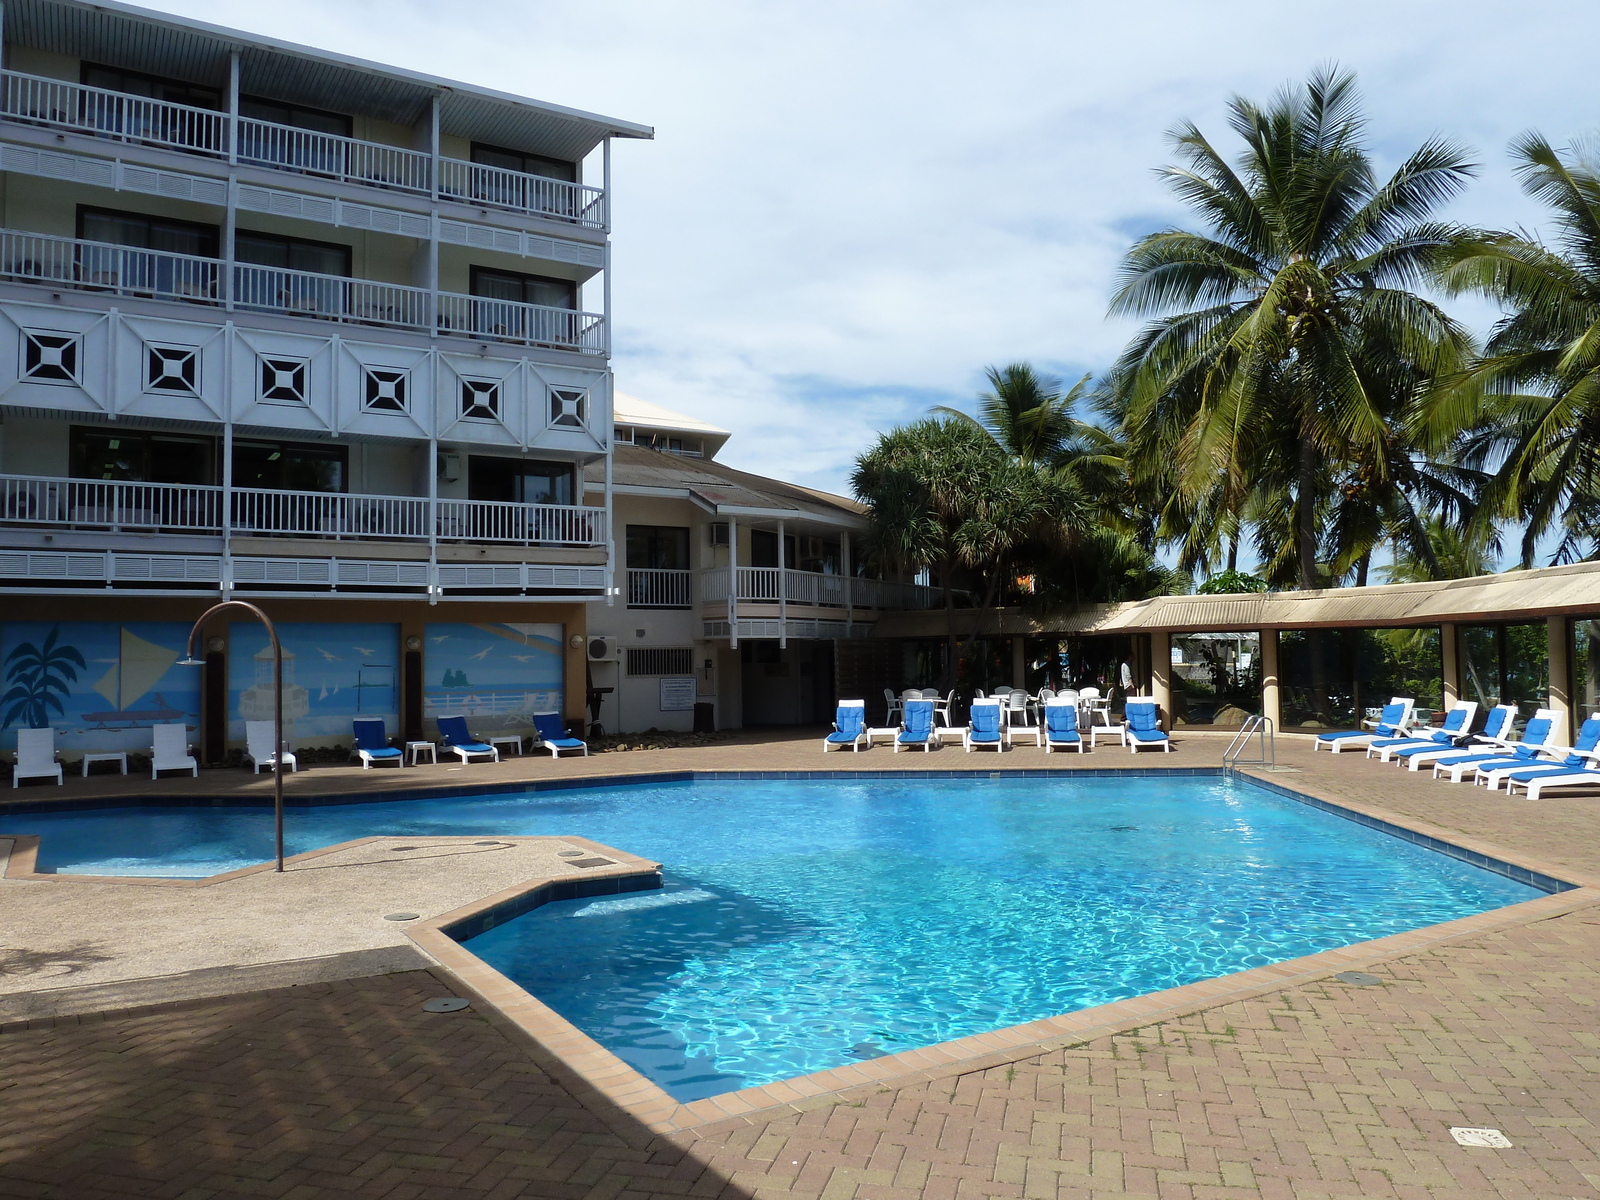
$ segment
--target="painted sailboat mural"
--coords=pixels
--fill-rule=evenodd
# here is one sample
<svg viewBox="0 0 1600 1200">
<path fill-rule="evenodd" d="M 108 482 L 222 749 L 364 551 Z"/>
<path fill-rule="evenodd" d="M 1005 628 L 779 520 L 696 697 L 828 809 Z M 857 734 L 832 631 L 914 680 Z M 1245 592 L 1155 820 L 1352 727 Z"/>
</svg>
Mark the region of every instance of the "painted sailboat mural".
<svg viewBox="0 0 1600 1200">
<path fill-rule="evenodd" d="M 109 710 L 82 713 L 82 719 L 98 729 L 131 728 L 178 721 L 185 715 L 182 709 L 172 707 L 155 688 L 178 659 L 180 652 L 140 637 L 127 626 L 122 626 L 120 636 L 119 654 L 116 663 L 93 685 L 93 689 L 113 705 Z M 154 702 L 149 706 L 135 708 L 148 694 Z"/>
<path fill-rule="evenodd" d="M 564 674 L 564 627 L 558 624 L 510 623 L 429 623 L 425 628 L 425 734 L 434 736 L 437 715 L 465 714 L 473 731 L 481 736 L 504 733 L 532 733 L 534 712 L 563 710 Z"/>
<path fill-rule="evenodd" d="M 0 748 L 14 750 L 17 728 L 48 725 L 56 730 L 56 745 L 70 758 L 73 752 L 150 751 L 153 724 L 182 722 L 192 731 L 199 727 L 201 671 L 177 665 L 184 654 L 190 625 L 182 622 L 60 622 L 0 622 L 0 667 L 4 668 L 5 696 L 15 698 L 0 708 Z"/>
</svg>

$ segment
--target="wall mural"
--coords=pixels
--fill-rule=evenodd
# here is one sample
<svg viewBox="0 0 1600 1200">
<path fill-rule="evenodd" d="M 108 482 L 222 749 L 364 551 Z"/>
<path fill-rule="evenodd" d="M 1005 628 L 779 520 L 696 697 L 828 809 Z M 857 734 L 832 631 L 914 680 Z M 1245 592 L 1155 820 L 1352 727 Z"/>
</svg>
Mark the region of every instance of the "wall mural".
<svg viewBox="0 0 1600 1200">
<path fill-rule="evenodd" d="M 185 654 L 190 625 L 185 622 L 6 622 L 0 625 L 0 669 L 4 673 L 0 694 L 0 747 L 15 751 L 17 728 L 54 727 L 57 749 L 86 753 L 151 750 L 153 724 L 183 722 L 192 732 L 199 727 L 201 669 L 175 665 Z"/>
<path fill-rule="evenodd" d="M 470 730 L 480 736 L 503 733 L 532 733 L 534 712 L 563 711 L 564 675 L 564 627 L 559 624 L 486 623 L 481 624 L 431 623 L 426 626 L 425 640 L 424 737 L 438 736 L 434 720 L 439 715 L 466 714 Z"/>
<path fill-rule="evenodd" d="M 353 741 L 352 721 L 356 716 L 383 718 L 390 736 L 399 735 L 399 625 L 395 623 L 285 622 L 276 625 L 283 652 L 284 715 L 285 737 L 293 747 L 349 745 Z M 265 628 L 256 622 L 230 624 L 229 645 L 229 741 L 244 742 L 246 720 L 273 720 L 272 652 Z"/>
</svg>

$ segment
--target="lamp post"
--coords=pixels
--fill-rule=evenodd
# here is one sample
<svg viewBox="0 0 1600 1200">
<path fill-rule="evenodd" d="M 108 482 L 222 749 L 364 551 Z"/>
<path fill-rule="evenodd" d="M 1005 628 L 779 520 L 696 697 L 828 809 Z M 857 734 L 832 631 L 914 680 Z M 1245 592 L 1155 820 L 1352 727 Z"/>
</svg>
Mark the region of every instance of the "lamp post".
<svg viewBox="0 0 1600 1200">
<path fill-rule="evenodd" d="M 283 821 L 283 715 L 282 650 L 274 624 L 261 609 L 254 605 L 240 600 L 228 600 L 213 606 L 198 618 L 191 630 L 187 650 L 188 656 L 177 665 L 204 666 L 203 660 L 196 657 L 196 641 L 201 635 L 204 626 L 214 615 L 231 608 L 242 609 L 256 617 L 266 628 L 273 655 L 274 756 L 273 760 L 276 872 L 282 872 L 284 868 Z"/>
</svg>

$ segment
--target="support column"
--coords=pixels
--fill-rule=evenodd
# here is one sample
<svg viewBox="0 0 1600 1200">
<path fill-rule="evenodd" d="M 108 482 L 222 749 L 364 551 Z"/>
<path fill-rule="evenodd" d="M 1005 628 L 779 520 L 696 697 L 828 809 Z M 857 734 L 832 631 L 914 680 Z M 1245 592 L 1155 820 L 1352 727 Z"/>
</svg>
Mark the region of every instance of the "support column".
<svg viewBox="0 0 1600 1200">
<path fill-rule="evenodd" d="M 846 638 L 853 636 L 853 581 L 854 577 L 851 561 L 850 531 L 844 529 L 841 533 L 841 567 L 846 614 Z"/>
<path fill-rule="evenodd" d="M 736 518 L 730 515 L 728 521 L 728 596 L 727 607 L 730 630 L 730 648 L 737 649 L 739 643 L 738 632 L 738 572 L 737 568 L 738 528 Z"/>
<path fill-rule="evenodd" d="M 1444 706 L 1447 711 L 1461 700 L 1461 681 L 1457 627 L 1454 623 L 1445 623 L 1440 625 L 1442 696 Z"/>
<path fill-rule="evenodd" d="M 1172 690 L 1171 632 L 1163 631 L 1151 633 L 1151 672 L 1152 694 L 1165 721 L 1171 722 Z"/>
<path fill-rule="evenodd" d="M 1547 648 L 1549 683 L 1548 707 L 1557 711 L 1556 736 L 1565 745 L 1571 745 L 1573 736 L 1569 620 L 1564 616 L 1548 616 L 1547 621 Z"/>
<path fill-rule="evenodd" d="M 777 528 L 778 552 L 778 587 L 780 634 L 780 649 L 787 649 L 787 564 L 785 544 L 785 521 L 779 520 Z"/>
<path fill-rule="evenodd" d="M 1259 631 L 1259 644 L 1261 660 L 1262 700 L 1262 715 L 1271 721 L 1274 731 L 1282 732 L 1282 707 L 1279 668 L 1279 635 L 1276 629 Z"/>
<path fill-rule="evenodd" d="M 1012 686 L 1018 688 L 1026 688 L 1026 655 L 1024 638 L 1015 636 L 1012 640 Z"/>
</svg>

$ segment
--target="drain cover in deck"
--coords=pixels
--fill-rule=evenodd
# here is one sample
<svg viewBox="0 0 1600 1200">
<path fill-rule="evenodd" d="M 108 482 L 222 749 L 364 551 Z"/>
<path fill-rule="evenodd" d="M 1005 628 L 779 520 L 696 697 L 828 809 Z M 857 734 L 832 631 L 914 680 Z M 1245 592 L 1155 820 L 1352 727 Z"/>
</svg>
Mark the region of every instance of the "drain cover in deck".
<svg viewBox="0 0 1600 1200">
<path fill-rule="evenodd" d="M 1500 1130 L 1485 1128 L 1452 1127 L 1449 1131 L 1456 1142 L 1462 1146 L 1494 1148 L 1509 1148 L 1513 1145 Z"/>
<path fill-rule="evenodd" d="M 1342 983 L 1359 986 L 1380 986 L 1383 982 L 1381 977 L 1368 973 L 1356 971 L 1347 971 L 1335 974 L 1334 979 Z"/>
<path fill-rule="evenodd" d="M 435 1013 L 451 1013 L 461 1011 L 469 1007 L 470 1001 L 464 998 L 454 997 L 444 997 L 426 1000 L 422 1005 L 424 1012 Z"/>
</svg>

